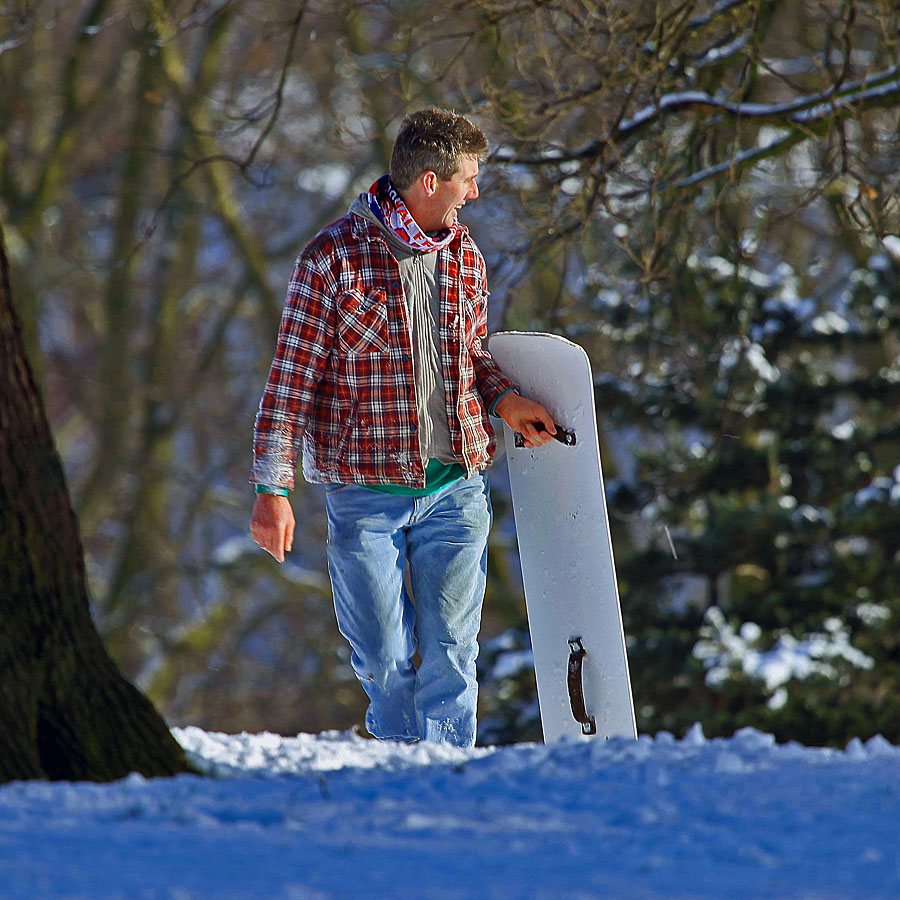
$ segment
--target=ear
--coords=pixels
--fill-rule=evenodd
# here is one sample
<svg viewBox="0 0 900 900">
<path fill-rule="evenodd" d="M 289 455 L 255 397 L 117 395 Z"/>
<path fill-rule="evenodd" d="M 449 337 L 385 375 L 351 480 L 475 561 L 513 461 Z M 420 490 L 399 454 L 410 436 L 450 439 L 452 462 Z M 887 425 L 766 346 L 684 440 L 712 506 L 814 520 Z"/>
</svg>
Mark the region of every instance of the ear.
<svg viewBox="0 0 900 900">
<path fill-rule="evenodd" d="M 439 179 L 434 171 L 428 170 L 421 176 L 423 188 L 427 197 L 433 196 L 437 188 Z"/>
</svg>

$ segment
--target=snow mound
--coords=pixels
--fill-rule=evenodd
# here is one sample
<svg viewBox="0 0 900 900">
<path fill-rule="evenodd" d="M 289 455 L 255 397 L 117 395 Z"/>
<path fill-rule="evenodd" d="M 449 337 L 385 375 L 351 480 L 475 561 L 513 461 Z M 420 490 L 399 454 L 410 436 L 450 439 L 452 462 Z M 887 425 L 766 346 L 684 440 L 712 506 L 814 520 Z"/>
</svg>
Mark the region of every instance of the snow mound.
<svg viewBox="0 0 900 900">
<path fill-rule="evenodd" d="M 900 895 L 900 846 L 898 842 L 900 749 L 879 737 L 853 741 L 843 750 L 777 744 L 772 736 L 745 728 L 729 738 L 707 739 L 698 724 L 680 741 L 665 733 L 636 740 L 589 740 L 471 749 L 379 743 L 351 731 L 295 736 L 206 733 L 194 727 L 174 730 L 196 765 L 216 777 L 185 776 L 148 780 L 136 775 L 109 785 L 27 782 L 0 786 L 0 899 L 5 900 L 487 900 L 839 900 L 896 900 Z"/>
<path fill-rule="evenodd" d="M 355 729 L 287 737 L 271 733 L 234 735 L 204 731 L 198 728 L 173 729 L 173 734 L 187 752 L 192 763 L 204 773 L 219 777 L 254 776 L 258 777 L 305 776 L 341 771 L 368 770 L 390 773 L 444 766 L 492 775 L 560 770 L 586 777 L 615 765 L 646 763 L 667 766 L 675 764 L 707 771 L 733 770 L 738 763 L 741 772 L 773 769 L 787 761 L 798 761 L 808 766 L 839 762 L 865 762 L 888 759 L 900 764 L 900 750 L 878 735 L 864 743 L 855 738 L 845 750 L 806 747 L 797 743 L 777 744 L 774 737 L 751 728 L 740 729 L 733 737 L 706 739 L 698 722 L 681 741 L 665 731 L 654 737 L 643 735 L 635 741 L 618 738 L 603 742 L 586 738 L 571 738 L 551 745 L 533 744 L 465 749 L 442 744 L 381 742 L 364 737 Z"/>
<path fill-rule="evenodd" d="M 291 775 L 304 775 L 348 769 L 377 769 L 387 772 L 438 764 L 456 765 L 492 752 L 488 749 L 467 750 L 448 745 L 419 743 L 409 745 L 397 742 L 382 742 L 362 737 L 355 729 L 346 732 L 332 731 L 288 737 L 270 733 L 234 735 L 204 731 L 194 726 L 182 729 L 174 728 L 172 733 L 185 749 L 191 762 L 203 773 L 218 776 L 249 774 L 264 777 Z"/>
</svg>

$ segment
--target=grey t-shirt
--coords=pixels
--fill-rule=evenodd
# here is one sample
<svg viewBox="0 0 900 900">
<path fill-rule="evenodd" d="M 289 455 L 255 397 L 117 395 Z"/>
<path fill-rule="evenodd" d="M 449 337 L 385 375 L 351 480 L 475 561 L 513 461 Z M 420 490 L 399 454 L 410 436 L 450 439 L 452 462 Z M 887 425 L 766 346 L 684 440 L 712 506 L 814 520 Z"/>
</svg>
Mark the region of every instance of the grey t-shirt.
<svg viewBox="0 0 900 900">
<path fill-rule="evenodd" d="M 413 367 L 418 418 L 420 451 L 424 460 L 434 458 L 445 464 L 457 462 L 453 454 L 446 405 L 446 392 L 439 350 L 440 294 L 436 279 L 437 252 L 423 253 L 415 252 L 382 223 L 368 205 L 364 194 L 351 204 L 350 212 L 363 216 L 379 228 L 398 263 L 410 324 Z"/>
</svg>

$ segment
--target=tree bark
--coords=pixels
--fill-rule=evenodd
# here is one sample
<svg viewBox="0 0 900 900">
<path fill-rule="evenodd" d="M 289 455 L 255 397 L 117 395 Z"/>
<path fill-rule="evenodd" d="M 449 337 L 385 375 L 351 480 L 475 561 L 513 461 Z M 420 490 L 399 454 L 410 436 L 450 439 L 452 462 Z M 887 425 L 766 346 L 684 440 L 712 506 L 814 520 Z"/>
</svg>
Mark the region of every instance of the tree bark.
<svg viewBox="0 0 900 900">
<path fill-rule="evenodd" d="M 183 751 L 149 701 L 116 670 L 91 619 L 81 543 L 62 468 L 38 391 L 24 351 L 20 323 L 12 304 L 8 265 L 0 226 L 0 781 L 34 778 L 108 781 L 136 771 L 148 776 L 170 775 L 190 770 Z"/>
</svg>

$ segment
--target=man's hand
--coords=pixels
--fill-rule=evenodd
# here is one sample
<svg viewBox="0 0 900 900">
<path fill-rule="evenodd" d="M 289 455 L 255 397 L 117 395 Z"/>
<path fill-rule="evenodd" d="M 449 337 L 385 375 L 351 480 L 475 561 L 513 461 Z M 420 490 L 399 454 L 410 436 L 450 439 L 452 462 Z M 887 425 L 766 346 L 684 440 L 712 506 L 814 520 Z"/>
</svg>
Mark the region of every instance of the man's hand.
<svg viewBox="0 0 900 900">
<path fill-rule="evenodd" d="M 250 527 L 253 538 L 260 547 L 268 552 L 280 563 L 284 562 L 286 551 L 291 551 L 295 526 L 295 517 L 287 497 L 261 493 L 256 495 L 256 501 L 252 513 Z"/>
<path fill-rule="evenodd" d="M 552 417 L 545 407 L 535 401 L 521 396 L 514 392 L 508 392 L 498 403 L 494 410 L 507 424 L 514 431 L 521 433 L 527 448 L 539 447 L 551 440 L 557 431 Z M 536 423 L 542 423 L 546 430 L 538 430 Z"/>
</svg>

